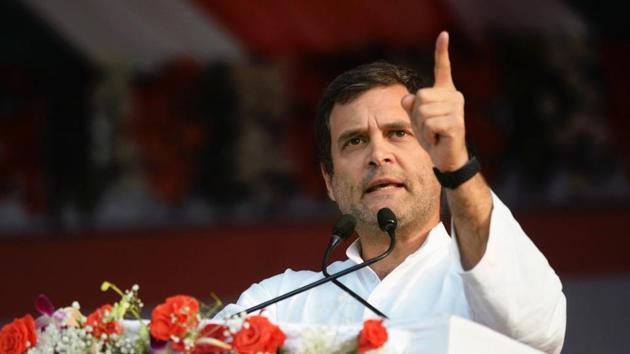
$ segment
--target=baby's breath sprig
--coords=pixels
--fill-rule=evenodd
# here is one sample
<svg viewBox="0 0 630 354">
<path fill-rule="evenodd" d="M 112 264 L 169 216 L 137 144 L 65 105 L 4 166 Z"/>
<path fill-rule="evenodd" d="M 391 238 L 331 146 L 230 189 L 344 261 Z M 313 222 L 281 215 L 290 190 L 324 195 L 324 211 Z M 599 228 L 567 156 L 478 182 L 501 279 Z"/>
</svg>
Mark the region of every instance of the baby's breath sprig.
<svg viewBox="0 0 630 354">
<path fill-rule="evenodd" d="M 139 287 L 136 283 L 132 286 L 131 290 L 122 291 L 115 285 L 107 281 L 104 281 L 101 286 L 101 291 L 105 292 L 111 289 L 119 295 L 121 296 L 121 300 L 113 305 L 112 315 L 117 319 L 122 320 L 127 313 L 131 314 L 136 319 L 141 320 L 140 312 L 143 306 L 144 306 L 138 295 Z"/>
<path fill-rule="evenodd" d="M 140 313 L 144 305 L 139 297 L 139 286 L 135 283 L 130 290 L 121 291 L 116 285 L 107 281 L 104 281 L 101 286 L 101 291 L 105 292 L 111 290 L 121 296 L 121 300 L 115 303 L 112 307 L 112 311 L 111 316 L 113 320 L 123 320 L 126 314 L 131 314 L 135 319 L 139 320 L 140 326 L 137 339 L 135 342 L 135 350 L 139 353 L 145 352 L 149 342 L 149 330 L 146 324 L 142 319 Z"/>
</svg>

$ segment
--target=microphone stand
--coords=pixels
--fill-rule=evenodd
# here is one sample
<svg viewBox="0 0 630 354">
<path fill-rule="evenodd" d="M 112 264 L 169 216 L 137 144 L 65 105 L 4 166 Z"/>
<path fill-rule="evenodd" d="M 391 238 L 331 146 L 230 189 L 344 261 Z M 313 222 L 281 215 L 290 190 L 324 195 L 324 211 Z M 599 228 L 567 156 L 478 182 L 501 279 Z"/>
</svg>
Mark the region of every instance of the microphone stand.
<svg viewBox="0 0 630 354">
<path fill-rule="evenodd" d="M 381 260 L 389 255 L 393 250 L 396 243 L 394 229 L 390 230 L 386 230 L 390 239 L 390 244 L 388 249 L 382 254 L 367 260 L 361 263 L 338 272 L 301 287 L 287 293 L 281 295 L 255 306 L 249 308 L 244 311 L 247 315 L 253 312 L 264 308 L 268 306 L 286 299 L 311 289 L 327 282 L 335 280 L 340 277 L 348 274 L 368 266 Z M 235 317 L 241 314 L 243 312 L 230 316 Z"/>
<path fill-rule="evenodd" d="M 361 297 L 338 280 L 336 278 L 331 280 L 332 282 L 359 302 L 368 308 L 373 312 L 383 318 L 388 319 L 388 317 L 372 305 L 366 300 Z M 328 247 L 325 253 L 324 257 L 322 261 L 322 272 L 325 277 L 331 277 L 327 270 L 327 266 L 328 260 L 333 249 L 333 247 Z M 392 248 L 391 243 L 389 248 Z M 393 240 L 392 236 L 389 237 Z"/>
</svg>

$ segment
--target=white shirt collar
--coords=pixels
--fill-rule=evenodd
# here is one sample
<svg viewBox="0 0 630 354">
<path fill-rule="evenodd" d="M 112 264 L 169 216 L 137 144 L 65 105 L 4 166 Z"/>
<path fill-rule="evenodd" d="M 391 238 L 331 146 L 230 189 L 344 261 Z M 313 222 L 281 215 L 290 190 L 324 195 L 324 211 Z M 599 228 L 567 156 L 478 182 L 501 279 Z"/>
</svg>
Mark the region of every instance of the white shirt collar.
<svg viewBox="0 0 630 354">
<path fill-rule="evenodd" d="M 442 222 L 440 222 L 430 231 L 426 239 L 420 247 L 407 258 L 413 258 L 420 254 L 430 252 L 434 249 L 442 246 L 446 243 L 450 242 L 450 238 Z M 364 261 L 361 256 L 360 239 L 357 239 L 347 248 L 346 252 L 347 258 L 357 264 L 361 263 Z"/>
</svg>

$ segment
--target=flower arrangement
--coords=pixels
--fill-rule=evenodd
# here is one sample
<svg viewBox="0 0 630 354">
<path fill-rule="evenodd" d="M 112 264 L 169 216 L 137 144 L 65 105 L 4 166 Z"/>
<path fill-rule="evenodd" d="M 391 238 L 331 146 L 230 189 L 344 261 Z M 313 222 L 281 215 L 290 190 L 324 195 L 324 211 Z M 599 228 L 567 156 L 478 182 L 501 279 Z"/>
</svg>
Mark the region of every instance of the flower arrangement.
<svg viewBox="0 0 630 354">
<path fill-rule="evenodd" d="M 215 314 L 222 305 L 219 299 L 215 297 L 215 305 L 208 306 L 189 296 L 183 295 L 172 296 L 153 309 L 150 322 L 143 321 L 140 315 L 143 305 L 138 295 L 139 287 L 135 284 L 130 290 L 122 291 L 110 282 L 104 282 L 101 291 L 112 290 L 120 295 L 121 299 L 113 304 L 106 304 L 84 317 L 78 303 L 74 302 L 71 306 L 57 309 L 45 295 L 38 296 L 35 306 L 40 315 L 36 320 L 29 314 L 3 326 L 0 332 L 0 354 L 10 354 L 105 353 L 109 354 L 174 353 L 196 354 L 223 353 L 251 354 L 264 353 L 288 353 L 284 346 L 286 335 L 281 328 L 262 315 L 242 315 L 218 323 L 205 321 Z M 365 353 L 380 349 L 387 342 L 388 334 L 381 320 L 366 320 L 359 334 L 351 340 L 336 347 L 321 342 L 321 338 L 303 338 L 304 344 L 301 352 L 312 354 L 323 353 Z M 135 319 L 139 326 L 135 331 L 128 328 L 126 319 Z"/>
</svg>

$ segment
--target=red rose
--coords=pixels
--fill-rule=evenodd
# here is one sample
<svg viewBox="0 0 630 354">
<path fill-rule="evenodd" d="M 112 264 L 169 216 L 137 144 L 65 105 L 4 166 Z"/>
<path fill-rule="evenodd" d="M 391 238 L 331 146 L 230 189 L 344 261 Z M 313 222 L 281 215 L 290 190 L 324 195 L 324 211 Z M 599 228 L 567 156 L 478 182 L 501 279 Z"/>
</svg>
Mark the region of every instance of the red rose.
<svg viewBox="0 0 630 354">
<path fill-rule="evenodd" d="M 386 328 L 382 324 L 383 320 L 366 320 L 364 323 L 363 328 L 359 334 L 358 343 L 358 347 L 359 353 L 364 353 L 364 352 L 382 347 L 388 338 L 388 334 Z"/>
<path fill-rule="evenodd" d="M 11 323 L 4 326 L 0 331 L 0 354 L 21 354 L 26 352 L 30 348 L 35 347 L 37 340 L 35 328 L 35 323 L 31 315 L 27 315 L 19 319 L 16 319 Z"/>
<path fill-rule="evenodd" d="M 197 338 L 195 346 L 193 350 L 193 354 L 225 353 L 229 351 L 229 349 L 220 347 L 209 343 L 204 343 L 204 339 L 211 338 L 216 339 L 220 341 L 225 343 L 228 338 L 225 333 L 229 329 L 225 326 L 216 324 L 208 324 L 202 329 Z"/>
<path fill-rule="evenodd" d="M 234 349 L 240 354 L 271 353 L 276 353 L 279 347 L 281 347 L 286 338 L 284 333 L 276 326 L 271 323 L 266 317 L 260 316 L 252 316 L 246 320 L 241 330 L 234 335 L 233 342 Z"/>
<path fill-rule="evenodd" d="M 112 311 L 112 306 L 109 304 L 107 304 L 102 306 L 96 310 L 88 316 L 86 322 L 86 326 L 91 326 L 92 330 L 91 334 L 96 338 L 100 338 L 104 334 L 109 336 L 113 334 L 122 334 L 122 327 L 120 323 L 106 318 L 108 314 Z"/>
<path fill-rule="evenodd" d="M 199 322 L 198 316 L 199 308 L 199 304 L 195 298 L 183 295 L 180 295 L 167 298 L 165 303 L 158 305 L 153 311 L 150 326 L 150 331 L 152 336 L 157 339 L 167 341 L 172 340 L 172 336 L 182 339 L 191 330 L 196 328 Z"/>
</svg>

